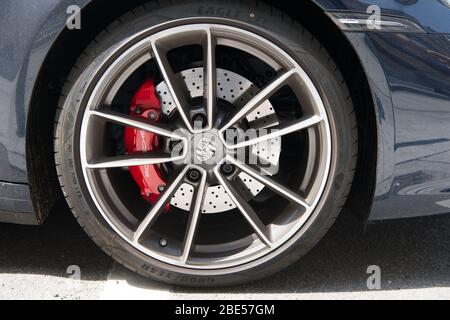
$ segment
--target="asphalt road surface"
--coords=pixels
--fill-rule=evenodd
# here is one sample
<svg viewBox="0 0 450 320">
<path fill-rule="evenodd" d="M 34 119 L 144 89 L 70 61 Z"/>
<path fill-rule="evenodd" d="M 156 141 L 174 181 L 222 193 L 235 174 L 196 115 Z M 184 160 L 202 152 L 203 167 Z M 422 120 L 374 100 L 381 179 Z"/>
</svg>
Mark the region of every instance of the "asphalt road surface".
<svg viewBox="0 0 450 320">
<path fill-rule="evenodd" d="M 34 227 L 0 224 L 0 299 L 222 299 L 431 299 L 450 299 L 450 215 L 387 222 L 369 226 L 365 233 L 349 213 L 343 215 L 321 243 L 302 260 L 281 273 L 264 280 L 237 287 L 205 290 L 171 287 L 159 284 L 136 275 L 115 263 L 92 243 L 80 228 L 65 206 L 59 205 L 44 226 Z M 367 290 L 367 267 L 375 264 L 381 268 L 381 290 Z M 73 270 L 77 271 L 77 266 L 81 272 L 81 280 L 72 279 Z"/>
</svg>

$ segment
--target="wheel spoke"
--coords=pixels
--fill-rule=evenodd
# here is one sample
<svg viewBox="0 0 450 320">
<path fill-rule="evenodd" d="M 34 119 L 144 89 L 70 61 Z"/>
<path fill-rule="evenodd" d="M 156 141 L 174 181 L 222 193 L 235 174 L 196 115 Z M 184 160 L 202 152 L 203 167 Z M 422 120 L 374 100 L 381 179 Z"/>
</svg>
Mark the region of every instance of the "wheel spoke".
<svg viewBox="0 0 450 320">
<path fill-rule="evenodd" d="M 257 137 L 244 141 L 232 145 L 226 144 L 226 147 L 232 149 L 242 148 L 258 144 L 293 133 L 299 131 L 312 127 L 318 124 L 323 121 L 322 117 L 318 115 L 313 115 L 283 124 L 267 129 L 256 130 Z M 263 130 L 264 134 L 259 135 Z"/>
<path fill-rule="evenodd" d="M 131 127 L 154 133 L 165 137 L 174 139 L 179 140 L 185 140 L 185 138 L 177 134 L 176 134 L 167 127 L 157 123 L 150 123 L 147 121 L 137 117 L 134 117 L 117 112 L 109 110 L 93 110 L 89 112 L 93 116 L 99 117 L 120 125 Z"/>
<path fill-rule="evenodd" d="M 302 206 L 309 210 L 310 206 L 303 197 L 302 197 L 288 188 L 285 187 L 271 179 L 270 179 L 243 163 L 237 160 L 230 156 L 227 157 L 227 161 L 233 164 L 237 167 L 243 172 L 244 172 L 275 192 L 281 196 Z"/>
<path fill-rule="evenodd" d="M 216 57 L 215 53 L 216 49 L 216 40 L 213 35 L 211 29 L 208 28 L 206 31 L 206 39 L 204 45 L 204 73 L 204 93 L 206 110 L 208 125 L 208 129 L 212 128 L 214 124 L 214 115 L 216 112 L 216 103 L 217 85 L 216 62 Z"/>
<path fill-rule="evenodd" d="M 186 166 L 172 181 L 168 183 L 168 187 L 166 189 L 161 195 L 159 199 L 140 224 L 135 232 L 134 231 L 133 241 L 137 243 L 142 236 L 145 231 L 152 225 L 164 209 L 164 208 L 184 181 L 185 176 L 190 167 Z"/>
<path fill-rule="evenodd" d="M 120 168 L 138 166 L 152 165 L 166 163 L 170 162 L 177 161 L 184 157 L 172 157 L 166 154 L 154 152 L 150 153 L 142 154 L 132 154 L 110 157 L 104 157 L 97 160 L 91 161 L 86 166 L 87 168 L 92 169 L 103 169 Z"/>
<path fill-rule="evenodd" d="M 152 50 L 160 71 L 171 95 L 174 103 L 184 122 L 187 128 L 192 132 L 195 132 L 191 122 L 189 114 L 189 105 L 186 96 L 182 87 L 176 77 L 168 60 L 167 56 L 167 52 L 162 45 L 158 47 L 158 39 L 154 39 L 152 42 Z"/>
<path fill-rule="evenodd" d="M 226 191 L 237 207 L 256 233 L 257 235 L 267 246 L 272 247 L 273 243 L 270 239 L 270 233 L 268 229 L 261 220 L 253 209 L 249 204 L 240 194 L 231 183 L 220 174 L 218 167 L 215 170 L 215 174 L 217 178 L 222 186 Z"/>
<path fill-rule="evenodd" d="M 297 73 L 297 70 L 294 69 L 284 73 L 263 89 L 252 99 L 242 108 L 235 113 L 228 122 L 224 125 L 220 131 L 222 134 L 228 129 L 252 112 L 262 104 L 282 87 L 286 84 L 289 79 Z"/>
<path fill-rule="evenodd" d="M 195 201 L 191 207 L 188 221 L 186 234 L 183 243 L 183 252 L 181 258 L 181 260 L 185 265 L 187 261 L 194 245 L 194 240 L 196 236 L 201 213 L 201 209 L 203 205 L 204 200 L 206 191 L 206 185 L 207 175 L 206 171 L 203 171 L 201 179 L 195 190 L 193 198 Z"/>
</svg>

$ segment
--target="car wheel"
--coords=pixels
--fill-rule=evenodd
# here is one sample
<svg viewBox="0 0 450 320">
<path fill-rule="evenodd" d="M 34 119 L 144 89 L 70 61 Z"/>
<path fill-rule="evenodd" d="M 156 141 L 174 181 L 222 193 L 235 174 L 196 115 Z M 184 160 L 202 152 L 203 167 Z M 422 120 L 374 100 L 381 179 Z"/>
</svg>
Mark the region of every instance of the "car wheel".
<svg viewBox="0 0 450 320">
<path fill-rule="evenodd" d="M 101 248 L 119 262 L 143 275 L 171 284 L 197 286 L 224 286 L 261 278 L 287 267 L 309 251 L 324 235 L 341 211 L 350 189 L 356 164 L 357 144 L 356 122 L 348 88 L 333 60 L 315 38 L 299 24 L 265 5 L 248 5 L 239 1 L 159 1 L 137 8 L 115 22 L 93 41 L 73 68 L 63 92 L 56 120 L 55 143 L 55 159 L 62 189 L 75 216 L 86 231 Z"/>
</svg>

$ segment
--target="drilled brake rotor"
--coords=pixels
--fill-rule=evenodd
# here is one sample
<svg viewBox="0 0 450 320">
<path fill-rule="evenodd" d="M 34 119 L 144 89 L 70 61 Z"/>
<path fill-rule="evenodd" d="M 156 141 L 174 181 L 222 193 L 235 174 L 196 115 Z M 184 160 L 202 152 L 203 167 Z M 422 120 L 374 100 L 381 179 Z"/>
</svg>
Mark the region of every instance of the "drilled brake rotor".
<svg viewBox="0 0 450 320">
<path fill-rule="evenodd" d="M 239 108 L 246 104 L 259 90 L 253 83 L 240 75 L 223 69 L 217 69 L 217 97 Z M 219 186 L 211 186 L 208 188 L 202 210 L 203 213 L 216 213 L 228 211 L 236 208 L 235 204 L 223 188 Z M 277 170 L 279 163 L 281 148 L 281 140 L 277 138 L 269 142 L 271 146 L 269 151 L 266 143 L 254 145 L 250 149 L 252 156 L 260 158 L 270 165 L 266 167 L 272 169 L 261 168 L 266 174 L 270 175 Z M 250 128 L 258 129 L 270 127 L 278 124 L 278 119 L 271 104 L 268 100 L 246 117 L 249 124 Z M 204 73 L 203 68 L 187 69 L 176 76 L 183 80 L 191 98 L 199 98 L 203 97 L 204 92 L 203 88 L 204 84 L 203 77 Z M 180 209 L 188 211 L 191 207 L 194 188 L 188 184 L 182 184 L 174 195 L 170 204 Z M 161 100 L 162 112 L 167 115 L 171 114 L 175 108 L 175 104 L 167 86 L 165 82 L 161 82 L 156 89 Z M 260 183 L 245 173 L 240 173 L 238 177 L 247 188 L 251 197 L 255 197 L 263 190 L 264 186 Z"/>
</svg>

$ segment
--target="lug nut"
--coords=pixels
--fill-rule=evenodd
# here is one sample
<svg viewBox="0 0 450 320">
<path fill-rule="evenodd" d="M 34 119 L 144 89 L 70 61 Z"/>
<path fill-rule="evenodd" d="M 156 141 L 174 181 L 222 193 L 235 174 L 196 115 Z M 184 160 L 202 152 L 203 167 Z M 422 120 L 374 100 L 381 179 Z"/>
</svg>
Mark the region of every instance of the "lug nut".
<svg viewBox="0 0 450 320">
<path fill-rule="evenodd" d="M 171 151 L 178 147 L 178 146 L 180 142 L 178 141 L 170 141 L 169 143 L 169 147 Z"/>
<path fill-rule="evenodd" d="M 193 119 L 194 125 L 194 127 L 199 128 L 204 128 L 206 126 L 206 122 L 207 122 L 206 118 L 204 114 L 199 113 L 199 114 L 194 115 Z"/>
<path fill-rule="evenodd" d="M 199 171 L 194 169 L 193 169 L 188 172 L 188 179 L 192 181 L 192 182 L 196 182 L 199 181 L 201 175 Z"/>
<path fill-rule="evenodd" d="M 221 166 L 221 170 L 224 174 L 228 175 L 232 175 L 230 174 L 234 173 L 235 167 L 233 165 L 229 164 L 225 164 Z"/>
<path fill-rule="evenodd" d="M 183 153 L 184 148 L 182 143 L 177 141 L 172 141 L 174 142 L 170 142 L 169 145 L 170 152 L 171 152 L 173 156 L 181 156 Z"/>
<path fill-rule="evenodd" d="M 161 247 L 163 247 L 167 246 L 168 242 L 166 239 L 160 239 L 160 242 L 159 243 Z"/>
<path fill-rule="evenodd" d="M 164 192 L 166 187 L 164 186 L 166 185 L 160 185 L 159 187 L 158 185 L 158 190 L 160 193 Z"/>
</svg>

